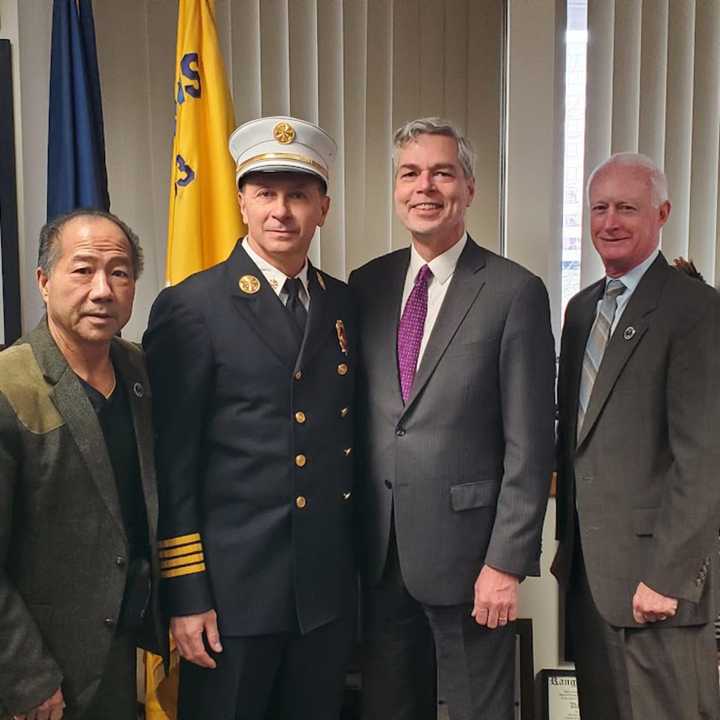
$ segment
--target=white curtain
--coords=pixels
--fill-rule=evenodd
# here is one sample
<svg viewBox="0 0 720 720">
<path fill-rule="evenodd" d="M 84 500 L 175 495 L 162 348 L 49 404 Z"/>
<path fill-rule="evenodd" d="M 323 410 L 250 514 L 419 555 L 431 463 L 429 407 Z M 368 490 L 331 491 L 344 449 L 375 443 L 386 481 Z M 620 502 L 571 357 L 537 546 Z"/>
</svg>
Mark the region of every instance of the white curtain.
<svg viewBox="0 0 720 720">
<path fill-rule="evenodd" d="M 624 151 L 638 151 L 651 156 L 668 175 L 672 213 L 663 234 L 662 249 L 670 260 L 679 255 L 691 257 L 707 280 L 712 282 L 717 278 L 720 231 L 718 224 L 718 189 L 720 126 L 720 3 L 715 0 L 588 0 L 588 44 L 585 175 L 612 153 Z M 586 218 L 581 268 L 582 286 L 601 276 L 602 268 L 590 242 Z"/>
</svg>

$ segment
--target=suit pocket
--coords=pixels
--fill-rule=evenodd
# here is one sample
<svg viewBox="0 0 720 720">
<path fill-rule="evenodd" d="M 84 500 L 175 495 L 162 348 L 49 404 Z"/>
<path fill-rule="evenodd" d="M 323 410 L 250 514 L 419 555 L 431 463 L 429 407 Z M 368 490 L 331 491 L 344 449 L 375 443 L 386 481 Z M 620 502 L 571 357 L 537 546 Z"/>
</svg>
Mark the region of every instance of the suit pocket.
<svg viewBox="0 0 720 720">
<path fill-rule="evenodd" d="M 638 536 L 653 536 L 659 508 L 636 508 L 632 510 L 633 531 Z"/>
<path fill-rule="evenodd" d="M 461 511 L 479 507 L 483 507 L 494 506 L 496 498 L 496 484 L 489 480 L 470 483 L 467 483 L 451 486 L 450 491 L 452 509 L 456 511 Z"/>
</svg>

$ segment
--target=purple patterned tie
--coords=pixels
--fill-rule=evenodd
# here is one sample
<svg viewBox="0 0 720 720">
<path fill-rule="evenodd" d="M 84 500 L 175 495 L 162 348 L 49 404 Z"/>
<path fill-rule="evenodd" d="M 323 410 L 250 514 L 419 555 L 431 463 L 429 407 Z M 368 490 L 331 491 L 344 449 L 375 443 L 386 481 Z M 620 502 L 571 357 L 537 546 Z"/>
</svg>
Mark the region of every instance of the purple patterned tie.
<svg viewBox="0 0 720 720">
<path fill-rule="evenodd" d="M 413 288 L 406 302 L 398 328 L 397 345 L 398 364 L 403 402 L 407 402 L 414 381 L 427 312 L 428 298 L 428 282 L 432 276 L 432 272 L 427 264 L 421 267 L 415 279 Z"/>
</svg>

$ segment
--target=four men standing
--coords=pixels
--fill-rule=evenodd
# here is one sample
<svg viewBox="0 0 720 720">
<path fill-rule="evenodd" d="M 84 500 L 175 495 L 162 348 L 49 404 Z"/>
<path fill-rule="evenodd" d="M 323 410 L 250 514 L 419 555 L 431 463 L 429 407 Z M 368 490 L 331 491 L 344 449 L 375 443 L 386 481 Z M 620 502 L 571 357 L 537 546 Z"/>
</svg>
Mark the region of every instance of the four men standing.
<svg viewBox="0 0 720 720">
<path fill-rule="evenodd" d="M 328 183 L 335 145 L 318 126 L 293 118 L 276 117 L 245 123 L 231 137 L 241 210 L 249 231 L 225 262 L 159 294 L 144 341 L 153 393 L 160 508 L 158 532 L 148 378 L 138 349 L 114 336 L 128 320 L 142 257 L 136 236 L 109 212 L 78 211 L 48 224 L 41 234 L 38 282 L 48 313 L 35 330 L 0 357 L 0 708 L 24 720 L 129 720 L 134 716 L 134 644 L 159 637 L 158 586 L 181 657 L 180 719 L 337 720 L 355 626 L 355 551 L 362 566 L 364 717 L 368 720 L 435 720 L 438 678 L 452 720 L 512 718 L 518 582 L 539 572 L 540 538 L 552 465 L 554 353 L 547 294 L 539 277 L 477 245 L 464 228 L 475 187 L 472 149 L 455 127 L 435 117 L 409 122 L 394 135 L 395 209 L 411 236 L 411 246 L 372 261 L 351 275 L 349 288 L 313 267 L 307 258 L 310 242 L 329 211 Z M 720 446 L 720 300 L 713 290 L 669 267 L 657 247 L 670 210 L 664 175 L 647 157 L 628 153 L 614 156 L 593 173 L 588 184 L 592 238 L 608 275 L 570 301 L 563 332 L 558 390 L 558 552 L 553 569 L 567 595 L 567 623 L 574 645 L 583 720 L 717 718 L 720 711 L 713 630 L 716 605 Z"/>
</svg>

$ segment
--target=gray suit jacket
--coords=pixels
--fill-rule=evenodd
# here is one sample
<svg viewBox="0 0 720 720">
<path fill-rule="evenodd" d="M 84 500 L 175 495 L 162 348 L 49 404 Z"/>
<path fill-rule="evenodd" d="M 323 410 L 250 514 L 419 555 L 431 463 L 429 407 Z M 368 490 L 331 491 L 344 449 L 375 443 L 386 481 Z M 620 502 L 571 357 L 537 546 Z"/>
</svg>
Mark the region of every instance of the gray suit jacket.
<svg viewBox="0 0 720 720">
<path fill-rule="evenodd" d="M 381 576 L 386 558 L 393 506 L 400 565 L 407 588 L 418 601 L 435 606 L 472 602 L 474 582 L 484 563 L 519 576 L 539 575 L 540 538 L 552 468 L 554 355 L 547 294 L 541 280 L 516 264 L 482 248 L 469 238 L 457 265 L 406 404 L 401 400 L 396 355 L 396 337 L 403 289 L 410 253 L 407 248 L 376 259 L 353 273 L 349 281 L 360 302 L 360 445 L 359 460 L 361 547 L 367 581 L 374 585 Z"/>
<path fill-rule="evenodd" d="M 585 345 L 605 283 L 603 279 L 576 295 L 568 305 L 563 333 L 558 389 L 559 405 L 558 452 L 559 485 L 558 508 L 558 538 L 561 544 L 552 570 L 565 587 L 572 570 L 576 504 L 587 576 L 596 606 L 606 621 L 616 626 L 633 627 L 632 597 L 640 580 L 662 594 L 681 599 L 678 615 L 662 625 L 687 625 L 703 623 L 714 617 L 713 581 L 717 580 L 717 540 L 720 521 L 720 446 L 717 433 L 720 426 L 720 299 L 713 289 L 672 269 L 661 254 L 643 277 L 632 296 L 609 343 L 596 380 L 580 437 L 575 441 L 579 384 Z"/>
<path fill-rule="evenodd" d="M 114 632 L 114 621 L 118 618 L 126 580 L 128 548 L 114 475 L 100 425 L 82 386 L 53 341 L 44 319 L 31 333 L 0 354 L 0 712 L 22 713 L 44 701 L 61 685 L 68 709 L 82 710 L 95 694 Z M 118 339 L 112 342 L 111 353 L 116 368 L 124 380 L 132 410 L 148 520 L 152 555 L 156 557 L 157 501 L 155 482 L 149 385 L 140 349 Z M 155 596 L 149 617 L 156 637 L 160 634 Z M 157 561 L 153 559 L 153 575 L 157 578 Z"/>
</svg>

